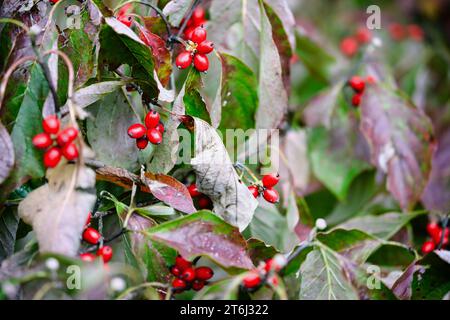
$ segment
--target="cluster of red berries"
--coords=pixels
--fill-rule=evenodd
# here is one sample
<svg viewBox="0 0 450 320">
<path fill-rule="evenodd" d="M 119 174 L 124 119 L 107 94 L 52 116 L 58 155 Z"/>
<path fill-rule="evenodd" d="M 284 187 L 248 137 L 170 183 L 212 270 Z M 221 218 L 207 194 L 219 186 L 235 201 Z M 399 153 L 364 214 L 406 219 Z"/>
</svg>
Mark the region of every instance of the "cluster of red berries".
<svg viewBox="0 0 450 320">
<path fill-rule="evenodd" d="M 132 23 L 132 16 L 128 14 L 132 11 L 132 4 L 130 3 L 127 4 L 121 7 L 117 14 L 117 20 L 118 20 L 122 23 L 128 27 L 130 27 Z"/>
<path fill-rule="evenodd" d="M 365 79 L 359 76 L 354 75 L 350 78 L 348 82 L 348 85 L 353 89 L 354 93 L 351 102 L 354 107 L 358 107 L 361 103 L 363 93 L 364 93 L 366 82 L 370 84 L 371 84 L 375 83 L 375 79 L 371 76 L 370 75 L 365 78 Z"/>
<path fill-rule="evenodd" d="M 97 250 L 96 255 L 88 252 L 80 254 L 80 258 L 84 261 L 89 262 L 95 261 L 96 257 L 101 257 L 104 263 L 108 263 L 111 259 L 113 255 L 113 251 L 111 247 L 106 245 L 103 245 Z M 89 212 L 87 220 L 85 226 L 85 228 L 82 234 L 82 239 L 86 242 L 93 245 L 98 245 L 102 237 L 98 230 L 94 229 L 95 228 L 90 227 L 91 221 L 92 216 L 90 212 Z"/>
<path fill-rule="evenodd" d="M 199 26 L 194 29 L 190 34 L 186 44 L 185 50 L 178 55 L 176 59 L 176 64 L 178 68 L 183 69 L 187 68 L 193 63 L 194 67 L 200 72 L 206 72 L 209 67 L 209 61 L 206 55 L 212 52 L 214 48 L 214 44 L 210 41 L 206 40 L 207 36 L 207 33 L 203 26 Z"/>
<path fill-rule="evenodd" d="M 151 110 L 153 111 L 148 112 L 145 118 L 145 126 L 139 123 L 131 125 L 128 129 L 128 133 L 129 137 L 136 140 L 136 146 L 140 149 L 145 149 L 150 141 L 153 144 L 160 144 L 162 141 L 164 130 L 164 125 L 160 121 L 160 116 L 158 112 Z"/>
<path fill-rule="evenodd" d="M 438 223 L 434 222 L 429 222 L 426 228 L 427 232 L 431 238 L 431 239 L 423 243 L 422 249 L 422 253 L 426 254 L 433 251 L 439 244 L 441 242 L 442 236 L 443 238 L 442 247 L 448 246 L 447 245 L 449 241 L 449 235 L 450 231 L 448 227 L 444 229 L 439 226 Z"/>
<path fill-rule="evenodd" d="M 190 39 L 195 28 L 203 26 L 207 21 L 205 11 L 202 7 L 198 6 L 197 6 L 193 12 L 189 20 L 187 21 L 185 30 L 184 31 L 184 37 L 187 41 L 188 40 Z"/>
<path fill-rule="evenodd" d="M 388 28 L 389 29 L 389 33 L 393 40 L 397 41 L 401 41 L 409 38 L 413 40 L 418 42 L 422 41 L 424 37 L 424 33 L 423 29 L 419 26 L 415 24 L 406 25 L 406 26 L 399 23 L 391 23 Z"/>
<path fill-rule="evenodd" d="M 349 57 L 353 57 L 357 52 L 358 51 L 360 46 L 366 44 L 370 42 L 372 38 L 372 35 L 370 31 L 365 27 L 360 27 L 354 35 L 346 37 L 342 40 L 340 46 L 341 52 L 345 55 Z"/>
<path fill-rule="evenodd" d="M 214 273 L 212 269 L 208 267 L 204 266 L 198 267 L 194 267 L 191 262 L 187 260 L 180 256 L 176 256 L 175 265 L 171 267 L 170 271 L 175 278 L 172 282 L 172 288 L 178 293 L 192 288 L 193 290 L 198 291 L 202 289 L 207 283 L 207 281 L 213 277 Z"/>
<path fill-rule="evenodd" d="M 32 142 L 36 148 L 46 150 L 43 159 L 45 167 L 52 168 L 57 165 L 63 156 L 69 161 L 77 159 L 79 154 L 77 147 L 73 141 L 75 140 L 78 135 L 78 130 L 72 127 L 69 127 L 59 132 L 60 126 L 60 121 L 56 115 L 50 115 L 43 120 L 42 124 L 44 132 L 38 134 L 33 137 Z"/>
<path fill-rule="evenodd" d="M 247 273 L 247 275 L 243 278 L 242 283 L 243 287 L 248 290 L 254 290 L 258 289 L 261 285 L 265 283 L 269 283 L 273 286 L 278 286 L 278 280 L 276 274 L 285 266 L 287 262 L 285 257 L 281 255 L 276 255 L 274 258 L 266 260 L 266 261 L 261 263 L 257 268 L 253 269 Z"/>
<path fill-rule="evenodd" d="M 277 191 L 273 188 L 279 181 L 279 174 L 269 174 L 263 176 L 260 183 L 254 184 L 247 187 L 256 199 L 262 193 L 265 200 L 271 203 L 275 203 L 279 201 L 279 195 Z"/>
<path fill-rule="evenodd" d="M 200 192 L 199 191 L 195 183 L 191 184 L 192 185 L 187 186 L 187 188 L 192 198 L 196 199 L 197 200 L 197 204 L 200 209 L 211 209 L 212 207 L 212 202 L 208 196 Z"/>
</svg>

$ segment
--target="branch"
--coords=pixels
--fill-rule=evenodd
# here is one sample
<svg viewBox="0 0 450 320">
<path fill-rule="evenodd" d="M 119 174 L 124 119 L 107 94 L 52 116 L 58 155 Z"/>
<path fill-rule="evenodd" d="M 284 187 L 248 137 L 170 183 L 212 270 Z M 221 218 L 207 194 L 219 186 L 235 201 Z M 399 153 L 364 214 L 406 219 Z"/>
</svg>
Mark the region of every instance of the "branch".
<svg viewBox="0 0 450 320">
<path fill-rule="evenodd" d="M 184 31 L 187 25 L 187 24 L 191 17 L 193 13 L 193 12 L 200 2 L 200 0 L 195 0 L 188 13 L 183 22 L 183 23 L 180 28 L 177 34 L 177 37 L 180 38 Z"/>
</svg>

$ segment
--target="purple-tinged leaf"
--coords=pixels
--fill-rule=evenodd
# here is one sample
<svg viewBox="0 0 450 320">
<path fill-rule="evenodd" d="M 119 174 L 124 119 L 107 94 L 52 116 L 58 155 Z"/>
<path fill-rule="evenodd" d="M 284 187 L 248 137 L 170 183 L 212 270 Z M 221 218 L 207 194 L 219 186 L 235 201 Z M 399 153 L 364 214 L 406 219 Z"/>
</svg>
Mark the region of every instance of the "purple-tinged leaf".
<svg viewBox="0 0 450 320">
<path fill-rule="evenodd" d="M 420 197 L 425 187 L 431 168 L 431 159 L 434 149 L 432 124 L 427 116 L 420 110 L 416 108 L 398 94 L 378 85 L 372 85 L 366 89 L 362 100 L 361 111 L 361 129 L 370 146 L 372 163 L 387 175 L 387 187 L 404 210 L 411 209 Z"/>
<path fill-rule="evenodd" d="M 165 223 L 150 229 L 145 233 L 153 240 L 160 242 L 177 250 L 184 258 L 191 259 L 200 255 L 206 256 L 226 268 L 252 269 L 253 264 L 247 252 L 247 244 L 237 228 L 230 225 L 209 211 L 205 210 L 174 220 Z"/>
<path fill-rule="evenodd" d="M 0 185 L 8 177 L 14 165 L 14 161 L 15 157 L 14 150 L 11 138 L 8 132 L 4 126 L 0 122 Z"/>
</svg>

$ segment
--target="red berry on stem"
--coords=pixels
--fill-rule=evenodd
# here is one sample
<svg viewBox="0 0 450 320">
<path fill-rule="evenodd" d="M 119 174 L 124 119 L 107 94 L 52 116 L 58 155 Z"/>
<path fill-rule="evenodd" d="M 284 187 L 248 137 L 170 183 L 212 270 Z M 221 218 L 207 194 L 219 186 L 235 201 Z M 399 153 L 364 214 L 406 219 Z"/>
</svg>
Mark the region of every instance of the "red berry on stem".
<svg viewBox="0 0 450 320">
<path fill-rule="evenodd" d="M 445 229 L 444 236 L 443 235 L 443 230 L 442 228 L 438 227 L 439 228 L 437 232 L 433 235 L 431 235 L 436 245 L 440 243 L 443 236 L 443 244 L 444 246 L 447 245 L 449 236 L 449 229 L 447 228 Z"/>
<path fill-rule="evenodd" d="M 196 27 L 190 26 L 185 29 L 184 34 L 186 40 L 190 40 L 192 36 L 192 34 L 194 31 Z"/>
<path fill-rule="evenodd" d="M 181 290 L 185 288 L 186 286 L 186 282 L 183 280 L 176 278 L 172 281 L 172 285 L 173 289 L 177 290 Z"/>
<path fill-rule="evenodd" d="M 75 140 L 78 135 L 78 130 L 72 127 L 68 127 L 60 132 L 57 137 L 57 141 L 58 145 L 63 146 Z"/>
<path fill-rule="evenodd" d="M 398 23 L 391 23 L 388 28 L 391 36 L 394 40 L 399 41 L 404 39 L 406 35 L 406 32 L 405 27 Z"/>
<path fill-rule="evenodd" d="M 143 138 L 146 133 L 146 129 L 144 125 L 137 123 L 135 124 L 134 124 L 129 127 L 127 132 L 130 138 L 137 139 Z"/>
<path fill-rule="evenodd" d="M 198 200 L 198 204 L 201 210 L 202 209 L 211 209 L 212 205 L 212 203 L 209 197 L 202 195 Z"/>
<path fill-rule="evenodd" d="M 207 54 L 211 53 L 214 49 L 214 45 L 213 42 L 209 41 L 202 41 L 197 47 L 197 52 L 201 54 Z"/>
<path fill-rule="evenodd" d="M 95 244 L 94 245 L 98 243 L 101 237 L 100 233 L 95 229 L 90 227 L 89 227 L 85 229 L 82 235 L 84 241 L 85 241 L 91 244 Z"/>
<path fill-rule="evenodd" d="M 45 149 L 52 145 L 52 140 L 49 134 L 47 133 L 41 133 L 36 135 L 35 135 L 32 140 L 33 145 L 37 148 L 40 149 Z"/>
<path fill-rule="evenodd" d="M 258 272 L 256 271 L 250 271 L 243 280 L 243 284 L 245 288 L 249 289 L 254 288 L 260 285 L 261 283 L 261 278 Z"/>
<path fill-rule="evenodd" d="M 187 188 L 191 197 L 197 197 L 202 195 L 202 193 L 198 191 L 198 189 L 195 183 L 192 184 L 187 187 Z"/>
<path fill-rule="evenodd" d="M 162 133 L 163 134 L 165 130 L 165 128 L 163 124 L 164 123 L 159 122 L 155 129 Z"/>
<path fill-rule="evenodd" d="M 200 291 L 205 285 L 205 282 L 201 280 L 195 280 L 192 284 L 192 289 L 196 291 Z"/>
<path fill-rule="evenodd" d="M 361 93 L 355 93 L 352 98 L 352 101 L 351 102 L 354 107 L 358 107 L 361 103 L 362 95 Z"/>
<path fill-rule="evenodd" d="M 113 255 L 113 249 L 109 246 L 103 246 L 97 251 L 97 255 L 102 257 L 104 263 L 106 263 L 110 261 Z"/>
<path fill-rule="evenodd" d="M 407 26 L 408 33 L 411 38 L 412 39 L 416 41 L 422 41 L 424 37 L 424 33 L 422 28 L 419 26 L 415 24 L 412 24 Z"/>
<path fill-rule="evenodd" d="M 145 118 L 145 126 L 148 128 L 146 129 L 156 128 L 160 121 L 160 117 L 159 113 L 153 110 L 149 112 L 148 112 Z"/>
<path fill-rule="evenodd" d="M 352 37 L 346 37 L 341 41 L 340 48 L 342 53 L 347 56 L 350 57 L 354 56 L 357 53 L 358 49 L 359 46 L 357 40 Z"/>
<path fill-rule="evenodd" d="M 199 53 L 194 56 L 194 67 L 200 72 L 205 72 L 208 70 L 209 66 L 209 61 L 206 55 L 200 54 Z"/>
<path fill-rule="evenodd" d="M 49 134 L 54 134 L 58 133 L 60 125 L 60 122 L 57 116 L 55 115 L 52 115 L 48 116 L 43 120 L 42 125 L 45 132 Z"/>
<path fill-rule="evenodd" d="M 184 51 L 179 54 L 176 59 L 176 66 L 181 69 L 184 69 L 189 67 L 192 63 L 192 56 L 190 52 L 188 51 Z"/>
<path fill-rule="evenodd" d="M 201 280 L 208 280 L 212 278 L 214 274 L 213 270 L 211 268 L 204 266 L 203 266 L 195 269 L 195 275 L 196 279 Z"/>
<path fill-rule="evenodd" d="M 249 190 L 256 199 L 258 197 L 260 193 L 259 192 L 259 188 L 255 185 L 252 185 L 248 186 L 248 188 Z"/>
<path fill-rule="evenodd" d="M 147 139 L 153 144 L 160 144 L 162 141 L 162 133 L 156 129 L 154 128 L 152 128 L 147 131 Z"/>
<path fill-rule="evenodd" d="M 50 168 L 56 167 L 61 159 L 62 154 L 60 149 L 57 147 L 52 147 L 44 153 L 44 159 L 43 157 L 44 165 L 45 167 Z"/>
<path fill-rule="evenodd" d="M 176 266 L 172 266 L 170 272 L 171 270 L 172 275 L 176 276 L 177 277 L 181 275 L 181 270 Z"/>
<path fill-rule="evenodd" d="M 370 30 L 369 30 L 365 27 L 359 27 L 356 33 L 356 38 L 359 43 L 364 44 L 370 42 L 372 36 Z"/>
<path fill-rule="evenodd" d="M 187 282 L 191 282 L 195 279 L 196 273 L 194 269 L 194 268 L 191 267 L 184 270 L 181 275 L 181 278 Z"/>
<path fill-rule="evenodd" d="M 431 252 L 435 249 L 435 245 L 433 241 L 425 241 L 421 249 L 423 254 L 426 254 Z"/>
<path fill-rule="evenodd" d="M 175 261 L 175 265 L 182 271 L 184 271 L 186 269 L 191 267 L 192 265 L 193 264 L 189 261 L 180 256 L 177 256 Z"/>
<path fill-rule="evenodd" d="M 81 254 L 80 255 L 80 259 L 86 262 L 91 262 L 95 260 L 96 256 L 94 254 L 90 253 L 83 253 Z"/>
<path fill-rule="evenodd" d="M 278 192 L 274 189 L 270 188 L 268 188 L 264 190 L 263 195 L 264 199 L 267 201 L 271 203 L 275 203 L 279 201 L 279 196 Z"/>
<path fill-rule="evenodd" d="M 190 21 L 192 21 L 193 25 L 198 26 L 202 24 L 205 20 L 205 10 L 201 7 L 197 7 L 193 12 L 191 16 Z"/>
<path fill-rule="evenodd" d="M 267 188 L 271 188 L 275 186 L 279 181 L 279 174 L 277 174 L 271 173 L 273 174 L 268 174 L 263 176 L 262 181 L 263 186 Z"/>
<path fill-rule="evenodd" d="M 142 149 L 141 150 L 146 148 L 148 144 L 149 141 L 148 141 L 146 137 L 141 138 L 136 140 L 136 145 L 138 149 Z"/>
<path fill-rule="evenodd" d="M 75 159 L 78 158 L 79 154 L 77 146 L 73 143 L 68 143 L 70 144 L 66 144 L 62 149 L 62 153 L 66 159 L 70 161 Z"/>
<path fill-rule="evenodd" d="M 438 234 L 441 228 L 439 227 L 438 223 L 434 222 L 429 222 L 426 227 L 426 229 L 428 233 L 431 237 L 433 237 Z"/>
<path fill-rule="evenodd" d="M 365 87 L 365 83 L 364 79 L 358 76 L 352 76 L 348 82 L 352 89 L 356 91 L 356 92 L 360 92 L 364 91 Z"/>
<path fill-rule="evenodd" d="M 190 40 L 197 44 L 199 44 L 206 40 L 207 36 L 207 33 L 205 29 L 201 26 L 195 28 L 191 36 L 191 38 Z"/>
</svg>

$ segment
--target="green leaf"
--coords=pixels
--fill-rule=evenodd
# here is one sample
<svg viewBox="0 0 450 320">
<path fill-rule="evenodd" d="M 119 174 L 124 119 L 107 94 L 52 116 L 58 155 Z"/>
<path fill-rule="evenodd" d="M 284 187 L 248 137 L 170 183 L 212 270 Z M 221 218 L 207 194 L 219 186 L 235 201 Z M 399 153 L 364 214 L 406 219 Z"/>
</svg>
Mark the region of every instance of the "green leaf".
<svg viewBox="0 0 450 320">
<path fill-rule="evenodd" d="M 240 234 L 237 228 L 230 225 L 209 211 L 204 210 L 175 220 L 169 221 L 147 230 L 146 234 L 150 239 L 160 242 L 177 250 L 185 258 L 190 259 L 199 255 L 204 255 L 226 268 L 230 269 L 249 269 L 254 266 L 246 251 L 247 249 L 245 240 Z"/>
<path fill-rule="evenodd" d="M 90 107 L 89 110 L 92 114 L 94 119 L 88 119 L 86 124 L 88 141 L 96 153 L 97 159 L 108 165 L 120 167 L 133 171 L 139 168 L 138 158 L 139 150 L 135 144 L 135 140 L 130 138 L 127 134 L 128 127 L 133 124 L 140 121 L 128 101 L 126 96 L 119 90 L 110 94 Z"/>
<path fill-rule="evenodd" d="M 402 228 L 415 218 L 421 215 L 427 213 L 423 211 L 417 211 L 410 213 L 398 213 L 392 212 L 381 215 L 375 216 L 367 216 L 357 217 L 350 220 L 343 224 L 339 225 L 339 228 L 350 230 L 351 229 L 357 229 L 364 232 L 374 236 L 378 238 L 388 240 L 393 236 Z"/>
<path fill-rule="evenodd" d="M 158 97 L 159 91 L 154 76 L 154 63 L 152 51 L 139 39 L 135 33 L 113 17 L 105 17 L 106 24 L 102 26 L 100 33 L 100 46 L 99 61 L 103 64 L 108 64 L 111 71 L 116 69 L 123 64 L 128 64 L 132 69 L 132 76 L 137 83 L 142 87 L 145 97 L 150 99 Z"/>
<path fill-rule="evenodd" d="M 185 93 L 183 97 L 183 101 L 185 106 L 185 113 L 188 115 L 199 118 L 211 124 L 210 116 L 205 103 L 199 91 L 203 85 L 201 75 L 198 71 L 193 68 L 191 68 L 187 77 L 185 85 Z"/>
<path fill-rule="evenodd" d="M 219 111 L 221 108 L 221 122 L 219 128 L 223 130 L 228 129 L 235 129 L 237 128 L 245 130 L 250 129 L 255 127 L 255 114 L 258 103 L 257 88 L 257 80 L 255 75 L 252 70 L 237 58 L 227 54 L 220 53 L 222 65 L 222 85 L 220 95 L 220 102 Z"/>
<path fill-rule="evenodd" d="M 164 15 L 166 15 L 171 25 L 175 27 L 178 27 L 185 16 L 187 14 L 193 3 L 193 0 L 173 0 L 168 2 L 165 6 L 163 10 Z"/>
<path fill-rule="evenodd" d="M 302 277 L 299 299 L 304 300 L 355 300 L 359 298 L 355 288 L 351 284 L 351 270 L 340 257 L 337 253 L 325 246 L 319 245 L 307 255 L 306 259 L 299 269 Z"/>
<path fill-rule="evenodd" d="M 341 200 L 345 199 L 349 188 L 354 178 L 369 167 L 367 163 L 355 157 L 354 156 L 354 142 L 348 139 L 347 131 L 350 134 L 351 127 L 346 127 L 336 128 L 331 132 L 322 127 L 311 128 L 308 132 L 308 153 L 313 172 L 320 181 Z"/>
</svg>

